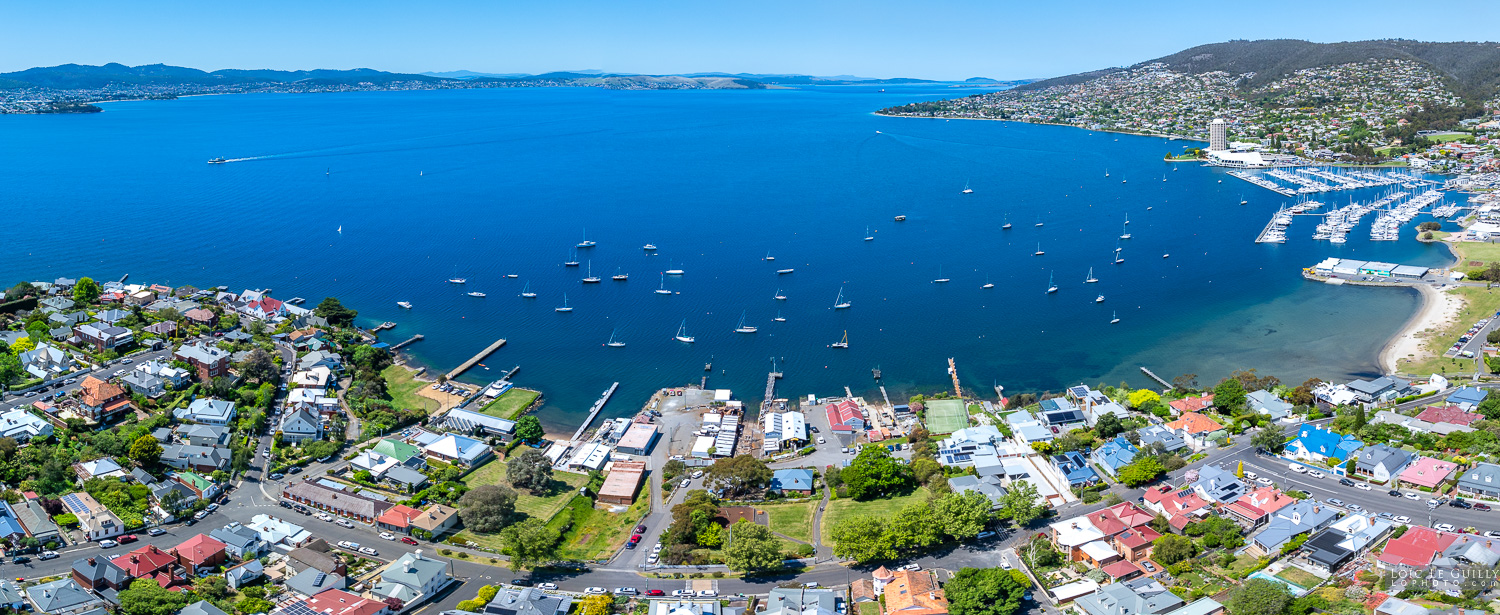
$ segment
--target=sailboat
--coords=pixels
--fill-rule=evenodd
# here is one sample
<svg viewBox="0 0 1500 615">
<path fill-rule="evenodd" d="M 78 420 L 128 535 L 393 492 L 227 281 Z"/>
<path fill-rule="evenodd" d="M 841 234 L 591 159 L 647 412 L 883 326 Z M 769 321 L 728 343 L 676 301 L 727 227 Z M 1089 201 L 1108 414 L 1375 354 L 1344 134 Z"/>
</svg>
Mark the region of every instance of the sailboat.
<svg viewBox="0 0 1500 615">
<path fill-rule="evenodd" d="M 768 251 L 766 255 L 762 260 L 771 261 L 775 260 L 775 257 L 771 255 L 772 254 Z"/>
<path fill-rule="evenodd" d="M 664 273 L 667 275 L 679 276 L 684 274 L 684 270 L 677 268 L 667 269 Z M 669 262 L 669 266 L 671 266 L 670 261 Z"/>
<path fill-rule="evenodd" d="M 1045 252 L 1041 249 L 1040 244 L 1038 241 L 1036 253 L 1035 251 L 1034 255 L 1036 256 L 1040 256 L 1045 254 Z"/>
<path fill-rule="evenodd" d="M 786 322 L 786 320 L 780 313 L 778 309 L 778 313 L 774 320 L 777 322 Z"/>
<path fill-rule="evenodd" d="M 1241 195 L 1241 200 L 1239 204 L 1244 205 L 1248 203 L 1248 201 L 1244 199 L 1243 194 L 1242 192 Z"/>
<path fill-rule="evenodd" d="M 1106 178 L 1110 176 L 1110 175 L 1107 169 L 1106 168 L 1104 175 Z"/>
<path fill-rule="evenodd" d="M 1104 295 L 1100 294 L 1102 295 L 1098 295 L 1095 301 L 1096 303 L 1100 303 L 1104 302 L 1105 298 Z"/>
<path fill-rule="evenodd" d="M 962 191 L 963 194 L 969 194 L 973 193 L 973 191 L 970 187 L 968 182 L 966 181 L 965 187 Z"/>
<path fill-rule="evenodd" d="M 1089 272 L 1085 280 L 1085 283 L 1097 283 L 1098 279 L 1094 276 L 1092 267 L 1090 267 Z"/>
<path fill-rule="evenodd" d="M 527 282 L 523 289 L 523 292 L 519 295 L 524 298 L 537 298 L 537 293 L 531 291 L 529 286 L 529 282 Z"/>
<path fill-rule="evenodd" d="M 555 312 L 570 312 L 574 309 L 568 305 L 567 296 L 564 292 L 564 301 L 562 306 L 555 308 Z"/>
<path fill-rule="evenodd" d="M 342 230 L 342 226 L 341 225 L 337 228 L 336 232 L 341 234 Z"/>
<path fill-rule="evenodd" d="M 565 261 L 564 265 L 567 267 L 577 267 L 580 263 L 576 259 L 576 247 L 572 252 L 570 256 L 568 261 Z"/>
<path fill-rule="evenodd" d="M 1167 176 L 1164 174 L 1162 181 L 1165 182 L 1167 181 Z"/>
<path fill-rule="evenodd" d="M 661 277 L 661 282 L 660 286 L 658 290 L 654 291 L 657 294 L 669 295 L 673 292 L 664 288 L 664 280 L 665 274 L 663 273 Z"/>
<path fill-rule="evenodd" d="M 1120 322 L 1120 320 L 1115 312 L 1112 312 L 1112 320 L 1111 318 L 1110 324 L 1114 324 Z"/>
<path fill-rule="evenodd" d="M 779 275 L 784 275 L 793 273 L 795 269 L 789 268 L 785 269 L 780 269 L 775 272 Z"/>
<path fill-rule="evenodd" d="M 782 291 L 779 287 L 773 298 L 777 300 L 786 300 L 787 298 L 782 292 Z"/>
<path fill-rule="evenodd" d="M 613 280 L 618 281 L 624 281 L 628 280 L 628 274 L 622 272 L 622 268 L 617 268 L 617 272 L 612 277 Z"/>
<path fill-rule="evenodd" d="M 939 277 L 933 281 L 936 283 L 946 283 L 950 281 L 950 279 L 943 276 L 942 271 L 942 267 L 940 264 L 939 273 Z"/>
<path fill-rule="evenodd" d="M 845 309 L 851 307 L 851 303 L 843 298 L 842 293 L 842 287 L 841 287 L 832 309 Z"/>
<path fill-rule="evenodd" d="M 472 291 L 465 294 L 471 297 L 482 298 L 486 297 L 486 293 L 481 292 L 477 291 Z"/>
<path fill-rule="evenodd" d="M 994 288 L 994 284 L 989 280 L 989 276 L 986 274 L 986 283 L 982 287 L 982 289 L 990 289 Z"/>
<path fill-rule="evenodd" d="M 581 248 L 591 248 L 595 246 L 596 242 L 588 240 L 586 236 L 586 228 L 584 231 L 584 239 L 575 246 Z"/>
<path fill-rule="evenodd" d="M 592 275 L 591 266 L 591 259 L 588 264 L 588 268 L 587 277 L 582 279 L 582 283 L 586 284 L 601 283 L 601 278 Z"/>
<path fill-rule="evenodd" d="M 1126 229 L 1122 228 L 1122 233 L 1119 238 L 1123 240 L 1126 239 L 1131 239 L 1131 235 Z"/>
<path fill-rule="evenodd" d="M 1124 261 L 1123 257 L 1120 255 L 1121 249 L 1118 245 L 1115 251 L 1115 258 L 1113 262 L 1115 264 L 1122 264 Z"/>
<path fill-rule="evenodd" d="M 870 232 L 868 225 L 866 228 L 866 235 L 863 240 L 867 242 L 875 240 L 875 238 Z"/>
<path fill-rule="evenodd" d="M 1053 274 L 1049 272 L 1049 285 L 1045 293 L 1050 294 L 1058 292 L 1058 288 L 1054 281 Z"/>
<path fill-rule="evenodd" d="M 1042 227 L 1044 223 L 1040 220 L 1040 216 L 1038 214 L 1036 221 L 1034 225 L 1036 227 Z"/>
<path fill-rule="evenodd" d="M 608 347 L 624 347 L 626 344 L 623 342 L 617 340 L 616 335 L 618 330 L 616 328 L 611 336 L 609 340 L 605 345 Z"/>
<path fill-rule="evenodd" d="M 1128 216 L 1128 213 L 1125 214 L 1124 224 L 1127 225 L 1130 223 Z"/>
<path fill-rule="evenodd" d="M 830 348 L 838 348 L 847 349 L 849 346 L 848 339 L 847 330 L 845 330 L 844 335 L 840 342 L 837 342 L 829 345 Z"/>
<path fill-rule="evenodd" d="M 1012 224 L 1008 220 L 1008 214 L 1006 214 L 1004 223 L 1001 228 L 1004 230 L 1008 230 L 1012 228 Z"/>
<path fill-rule="evenodd" d="M 685 318 L 681 324 L 678 331 L 674 337 L 675 340 L 686 343 L 694 343 L 696 338 L 686 335 L 685 326 Z"/>
<path fill-rule="evenodd" d="M 745 324 L 746 316 L 746 312 L 742 311 L 742 315 L 737 327 L 733 330 L 737 333 L 755 333 L 759 328 L 752 326 L 748 326 Z"/>
<path fill-rule="evenodd" d="M 455 266 L 454 276 L 449 278 L 446 282 L 453 284 L 466 284 L 466 278 L 458 277 L 456 271 L 457 268 Z"/>
</svg>

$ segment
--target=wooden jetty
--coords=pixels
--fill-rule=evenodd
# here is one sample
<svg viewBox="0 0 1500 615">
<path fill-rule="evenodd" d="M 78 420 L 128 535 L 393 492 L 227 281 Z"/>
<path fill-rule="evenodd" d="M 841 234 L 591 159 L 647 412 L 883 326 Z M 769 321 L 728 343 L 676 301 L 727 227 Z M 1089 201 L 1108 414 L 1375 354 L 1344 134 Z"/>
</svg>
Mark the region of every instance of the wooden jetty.
<svg viewBox="0 0 1500 615">
<path fill-rule="evenodd" d="M 391 351 L 395 351 L 400 349 L 417 341 L 424 339 L 424 335 L 420 334 L 416 334 L 410 338 L 391 347 Z"/>
<path fill-rule="evenodd" d="M 519 364 L 513 368 L 505 373 L 501 378 L 503 380 L 509 380 L 513 375 L 519 371 L 520 367 Z"/>
<path fill-rule="evenodd" d="M 957 374 L 956 363 L 954 358 L 949 358 L 948 360 L 949 368 L 948 368 L 954 387 L 955 397 L 959 399 L 963 399 L 959 378 Z"/>
<path fill-rule="evenodd" d="M 763 396 L 762 409 L 769 408 L 775 399 L 775 384 L 777 380 L 783 377 L 783 373 L 776 371 L 768 372 L 768 377 L 765 391 Z"/>
<path fill-rule="evenodd" d="M 396 327 L 397 323 L 390 321 L 386 321 L 369 330 L 373 333 L 378 333 L 384 330 L 392 329 Z"/>
<path fill-rule="evenodd" d="M 1172 388 L 1172 384 L 1159 376 L 1146 367 L 1140 366 L 1140 371 L 1165 387 Z"/>
<path fill-rule="evenodd" d="M 618 388 L 620 382 L 615 382 L 611 386 L 594 404 L 585 420 L 575 432 L 572 437 L 572 441 L 578 441 L 589 426 L 590 426 L 604 406 Z"/>
<path fill-rule="evenodd" d="M 474 356 L 447 374 L 447 379 L 452 380 L 474 366 L 506 343 L 506 339 L 502 338 L 496 341 Z"/>
<path fill-rule="evenodd" d="M 885 387 L 881 384 L 880 389 L 881 393 L 887 407 L 892 409 L 893 414 L 894 412 L 894 406 L 891 402 Z"/>
</svg>

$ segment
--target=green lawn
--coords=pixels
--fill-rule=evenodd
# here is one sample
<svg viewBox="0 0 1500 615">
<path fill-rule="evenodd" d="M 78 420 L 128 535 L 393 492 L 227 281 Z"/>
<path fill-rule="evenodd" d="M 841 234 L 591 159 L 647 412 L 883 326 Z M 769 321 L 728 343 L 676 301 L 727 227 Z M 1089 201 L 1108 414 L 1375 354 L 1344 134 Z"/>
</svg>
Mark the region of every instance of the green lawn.
<svg viewBox="0 0 1500 615">
<path fill-rule="evenodd" d="M 432 384 L 416 380 L 412 371 L 403 366 L 393 365 L 385 369 L 382 373 L 387 383 L 387 390 L 392 402 L 393 407 L 414 409 L 419 408 L 431 413 L 439 408 L 439 403 L 435 400 L 417 395 L 417 391 L 424 387 Z"/>
<path fill-rule="evenodd" d="M 514 420 L 518 414 L 527 408 L 540 396 L 539 392 L 516 388 L 512 388 L 479 410 L 483 413 L 501 418 Z"/>
<path fill-rule="evenodd" d="M 931 494 L 925 487 L 920 487 L 909 494 L 888 499 L 866 501 L 862 502 L 847 498 L 842 498 L 830 501 L 824 513 L 821 529 L 823 535 L 827 536 L 832 525 L 840 518 L 867 515 L 885 518 L 892 516 L 901 508 L 909 503 L 922 501 Z"/>
<path fill-rule="evenodd" d="M 587 476 L 573 473 L 557 472 L 554 476 L 552 488 L 546 495 L 531 495 L 529 491 L 517 489 L 518 495 L 516 506 L 517 511 L 544 520 L 550 520 L 567 502 L 587 480 Z M 506 469 L 504 461 L 497 459 L 487 463 L 464 477 L 463 482 L 471 487 L 489 484 L 511 486 L 505 475 Z"/>
<path fill-rule="evenodd" d="M 1480 287 L 1460 287 L 1447 292 L 1457 293 L 1465 299 L 1465 306 L 1451 323 L 1419 334 L 1427 337 L 1425 346 L 1429 359 L 1413 363 L 1407 358 L 1398 358 L 1398 372 L 1409 374 L 1422 374 L 1445 373 L 1450 369 L 1456 372 L 1473 371 L 1474 359 L 1445 358 L 1441 356 L 1461 334 L 1478 319 L 1490 316 L 1500 309 L 1500 289 L 1490 290 Z"/>
<path fill-rule="evenodd" d="M 1477 261 L 1484 264 L 1500 260 L 1500 243 L 1478 242 L 1455 242 L 1449 244 L 1458 255 L 1461 260 L 1456 268 L 1466 272 L 1471 269 L 1480 267 L 1480 265 L 1471 264 Z"/>
<path fill-rule="evenodd" d="M 763 505 L 758 506 L 767 512 L 771 530 L 788 537 L 808 543 L 812 543 L 812 522 L 817 502 L 804 502 L 800 503 Z"/>
<path fill-rule="evenodd" d="M 590 499 L 580 496 L 571 499 L 561 512 L 553 518 L 549 525 L 560 530 L 571 521 L 571 527 L 563 533 L 562 542 L 558 550 L 558 558 L 585 560 L 607 558 L 627 540 L 634 525 L 650 509 L 650 498 L 641 497 L 625 513 L 613 513 L 594 508 Z"/>
<path fill-rule="evenodd" d="M 878 602 L 872 602 L 864 602 L 858 603 L 858 615 L 881 615 L 881 608 Z"/>
<path fill-rule="evenodd" d="M 1259 558 L 1253 556 L 1248 554 L 1244 554 L 1239 556 L 1229 568 L 1234 574 L 1241 574 L 1245 571 L 1256 566 L 1259 562 Z"/>
<path fill-rule="evenodd" d="M 1321 580 L 1317 576 L 1299 568 L 1289 566 L 1277 573 L 1275 576 L 1307 589 L 1311 588 L 1318 584 Z"/>
</svg>

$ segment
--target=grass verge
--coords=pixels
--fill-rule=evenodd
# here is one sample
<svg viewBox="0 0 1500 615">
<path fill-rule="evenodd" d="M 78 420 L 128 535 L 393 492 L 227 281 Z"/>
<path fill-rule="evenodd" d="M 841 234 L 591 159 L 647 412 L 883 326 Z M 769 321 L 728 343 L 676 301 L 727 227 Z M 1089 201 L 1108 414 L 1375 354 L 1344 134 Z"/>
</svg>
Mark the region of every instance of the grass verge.
<svg viewBox="0 0 1500 615">
<path fill-rule="evenodd" d="M 634 525 L 650 508 L 649 498 L 641 497 L 625 513 L 614 513 L 594 508 L 591 499 L 576 495 L 551 521 L 548 525 L 560 530 L 571 522 L 571 526 L 563 533 L 558 553 L 560 559 L 590 560 L 607 558 L 626 542 Z"/>
</svg>

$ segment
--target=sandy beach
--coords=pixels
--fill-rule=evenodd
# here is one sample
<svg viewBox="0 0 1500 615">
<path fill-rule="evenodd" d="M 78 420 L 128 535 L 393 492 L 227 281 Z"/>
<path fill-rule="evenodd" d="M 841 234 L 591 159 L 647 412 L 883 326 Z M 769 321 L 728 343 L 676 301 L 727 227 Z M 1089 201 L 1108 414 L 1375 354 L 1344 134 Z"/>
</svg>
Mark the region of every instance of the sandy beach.
<svg viewBox="0 0 1500 615">
<path fill-rule="evenodd" d="M 1412 361 L 1425 359 L 1431 352 L 1423 347 L 1434 329 L 1453 321 L 1463 308 L 1464 300 L 1455 294 L 1423 285 L 1415 287 L 1422 296 L 1422 307 L 1382 350 L 1379 360 L 1384 372 L 1390 374 L 1396 373 L 1398 360 Z"/>
</svg>

